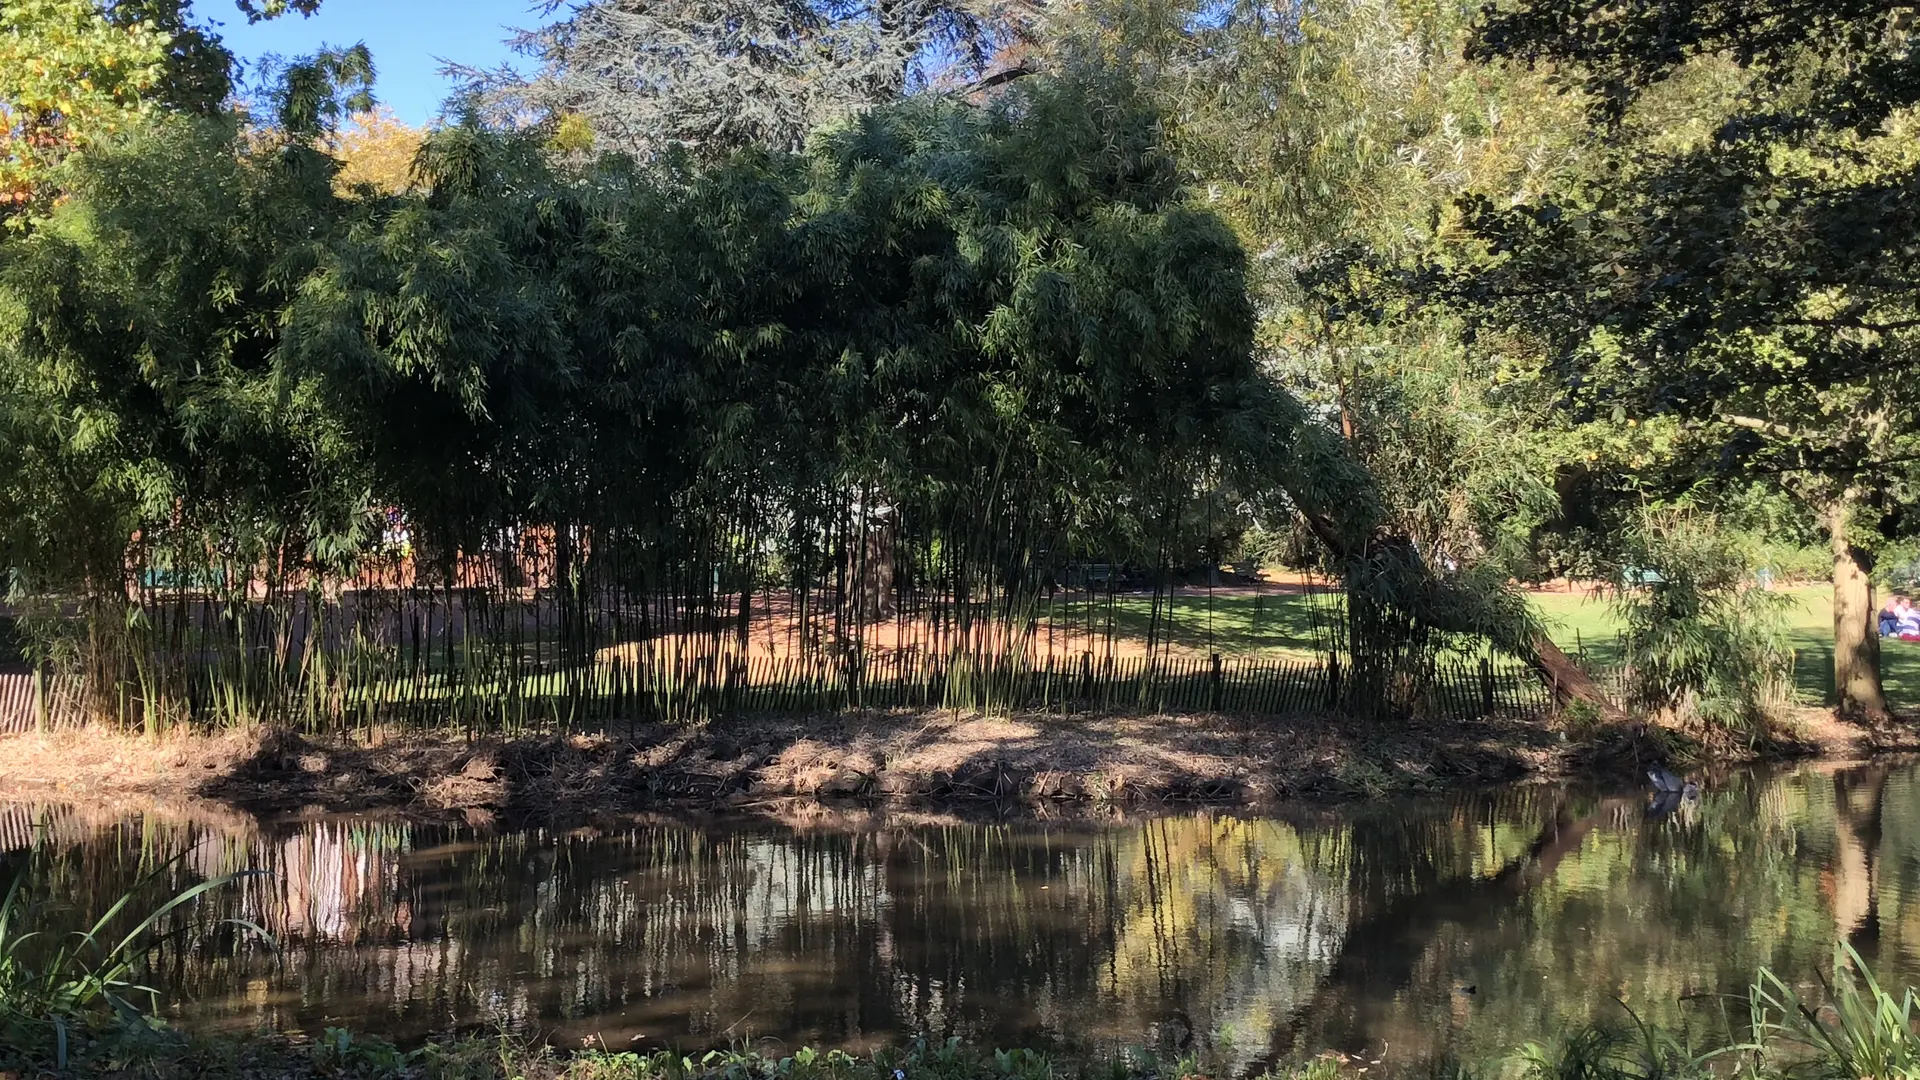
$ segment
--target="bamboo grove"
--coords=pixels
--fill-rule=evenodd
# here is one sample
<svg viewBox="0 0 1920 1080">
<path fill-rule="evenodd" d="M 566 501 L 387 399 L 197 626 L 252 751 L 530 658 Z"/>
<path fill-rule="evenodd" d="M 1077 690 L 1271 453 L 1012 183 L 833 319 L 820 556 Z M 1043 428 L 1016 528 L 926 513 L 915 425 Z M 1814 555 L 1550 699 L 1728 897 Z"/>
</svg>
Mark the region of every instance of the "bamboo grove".
<svg viewBox="0 0 1920 1080">
<path fill-rule="evenodd" d="M 986 107 L 919 97 L 817 133 L 803 154 L 745 151 L 720 163 L 566 160 L 533 132 L 455 123 L 430 136 L 406 193 L 342 190 L 321 138 L 326 96 L 284 94 L 277 125 L 161 114 L 61 167 L 57 205 L 0 247 L 0 511 L 14 610 L 39 662 L 83 677 L 89 712 L 121 724 L 293 722 L 315 727 L 359 723 L 402 701 L 426 723 L 553 723 L 610 694 L 634 718 L 710 714 L 759 671 L 856 687 L 865 670 L 911 671 L 923 704 L 1005 705 L 1039 671 L 1115 671 L 1111 576 L 1134 566 L 1157 585 L 1137 674 L 1167 655 L 1162 601 L 1174 567 L 1221 562 L 1212 517 L 1223 500 L 1312 516 L 1323 536 L 1371 529 L 1365 478 L 1254 362 L 1246 258 L 1228 228 L 1185 193 L 1150 112 L 1123 86 L 1065 78 L 1030 84 Z"/>
</svg>

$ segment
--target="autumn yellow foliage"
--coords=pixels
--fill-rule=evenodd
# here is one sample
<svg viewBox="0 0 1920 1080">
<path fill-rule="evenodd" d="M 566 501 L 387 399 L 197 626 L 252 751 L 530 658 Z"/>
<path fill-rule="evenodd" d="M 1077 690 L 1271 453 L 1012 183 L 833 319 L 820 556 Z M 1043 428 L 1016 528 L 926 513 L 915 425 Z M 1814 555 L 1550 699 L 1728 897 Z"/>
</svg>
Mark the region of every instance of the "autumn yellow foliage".
<svg viewBox="0 0 1920 1080">
<path fill-rule="evenodd" d="M 413 186 L 413 162 L 425 138 L 426 131 L 406 124 L 385 107 L 353 116 L 351 122 L 328 138 L 326 149 L 343 164 L 335 183 L 344 195 L 366 187 L 387 194 L 399 194 Z"/>
<path fill-rule="evenodd" d="M 0 6 L 0 216 L 30 202 L 47 169 L 73 150 L 126 125 L 145 107 L 144 98 L 165 78 L 168 36 L 141 22 L 117 26 L 90 0 L 8 0 Z"/>
</svg>

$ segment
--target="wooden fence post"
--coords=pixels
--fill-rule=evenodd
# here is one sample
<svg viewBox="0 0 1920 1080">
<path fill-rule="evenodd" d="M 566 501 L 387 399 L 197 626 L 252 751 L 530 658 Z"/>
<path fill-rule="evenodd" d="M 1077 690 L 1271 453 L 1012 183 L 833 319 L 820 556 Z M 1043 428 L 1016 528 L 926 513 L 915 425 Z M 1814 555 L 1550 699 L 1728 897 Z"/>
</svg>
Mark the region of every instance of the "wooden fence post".
<svg viewBox="0 0 1920 1080">
<path fill-rule="evenodd" d="M 846 707 L 857 708 L 862 704 L 863 654 L 857 645 L 848 651 L 842 677 L 845 683 Z"/>
<path fill-rule="evenodd" d="M 1222 658 L 1220 653 L 1214 651 L 1211 655 L 1210 691 L 1210 710 L 1216 712 L 1222 711 L 1223 706 L 1223 685 Z"/>
<path fill-rule="evenodd" d="M 1337 707 L 1341 699 L 1341 692 L 1340 683 L 1341 677 L 1340 666 L 1337 653 L 1330 653 L 1328 655 L 1328 699 L 1327 704 L 1329 708 Z"/>
<path fill-rule="evenodd" d="M 1489 715 L 1494 712 L 1496 703 L 1495 698 L 1495 690 L 1492 667 L 1490 659 L 1486 657 L 1482 657 L 1479 662 L 1479 677 L 1481 693 L 1482 715 Z"/>
</svg>

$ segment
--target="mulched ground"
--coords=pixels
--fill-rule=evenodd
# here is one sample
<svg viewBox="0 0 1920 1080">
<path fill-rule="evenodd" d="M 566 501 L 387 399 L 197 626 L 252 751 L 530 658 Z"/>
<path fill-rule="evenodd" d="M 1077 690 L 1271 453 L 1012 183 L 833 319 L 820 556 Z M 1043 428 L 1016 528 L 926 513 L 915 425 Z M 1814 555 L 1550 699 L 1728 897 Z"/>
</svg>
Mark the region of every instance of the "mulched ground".
<svg viewBox="0 0 1920 1080">
<path fill-rule="evenodd" d="M 1796 739 L 1757 749 L 1703 745 L 1659 728 L 1609 729 L 1569 738 L 1555 728 L 1501 716 L 1471 723 L 1371 722 L 1331 716 L 1255 718 L 1208 715 L 1072 716 L 895 711 L 644 728 L 630 736 L 582 735 L 507 739 L 417 738 L 373 744 L 319 741 L 279 731 L 151 738 L 93 731 L 0 736 L 0 798 L 94 801 L 128 796 L 209 801 L 249 812 L 396 810 L 418 813 L 562 818 L 607 811 L 770 807 L 800 800 L 843 802 L 1144 805 L 1198 802 L 1255 806 L 1288 800 L 1327 801 L 1380 797 L 1579 774 L 1634 779 L 1649 761 L 1694 756 L 1722 762 L 1744 756 L 1855 756 L 1914 743 L 1910 732 L 1878 736 L 1810 714 Z"/>
</svg>

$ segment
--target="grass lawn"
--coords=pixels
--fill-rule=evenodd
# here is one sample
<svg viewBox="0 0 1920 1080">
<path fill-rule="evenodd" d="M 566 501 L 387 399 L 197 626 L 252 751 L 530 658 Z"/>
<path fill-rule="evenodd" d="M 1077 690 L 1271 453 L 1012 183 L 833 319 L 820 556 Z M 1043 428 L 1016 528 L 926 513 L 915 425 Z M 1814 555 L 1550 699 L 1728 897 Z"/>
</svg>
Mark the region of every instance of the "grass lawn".
<svg viewBox="0 0 1920 1080">
<path fill-rule="evenodd" d="M 1171 621 L 1163 609 L 1158 632 L 1181 648 L 1230 654 L 1278 651 L 1312 656 L 1320 646 L 1314 625 L 1334 614 L 1335 597 L 1273 592 L 1250 595 L 1243 592 L 1230 595 L 1180 595 L 1172 601 Z M 1796 682 L 1804 699 L 1815 703 L 1827 700 L 1832 688 L 1831 591 L 1826 586 L 1782 590 L 1792 601 L 1789 631 L 1795 651 Z M 1532 593 L 1535 608 L 1545 617 L 1554 641 L 1570 651 L 1580 649 L 1602 664 L 1617 655 L 1619 622 L 1607 600 L 1560 592 Z M 1883 667 L 1888 695 L 1895 706 L 1920 706 L 1920 643 L 1883 642 Z M 1115 598 L 1110 609 L 1102 601 L 1094 616 L 1103 627 L 1110 614 L 1114 629 L 1123 637 L 1144 638 L 1148 629 L 1151 603 L 1145 595 L 1133 594 Z M 1057 607 L 1055 617 L 1084 626 L 1089 614 L 1077 603 L 1072 612 Z"/>
<path fill-rule="evenodd" d="M 1150 598 L 1143 594 L 1124 594 L 1095 603 L 1092 616 L 1095 627 L 1105 627 L 1108 616 L 1118 637 L 1144 639 L 1152 624 L 1158 637 L 1182 648 L 1235 654 L 1281 650 L 1307 656 L 1318 653 L 1324 636 L 1315 634 L 1315 623 L 1338 617 L 1338 594 L 1325 594 L 1316 598 L 1300 593 L 1265 592 L 1258 594 L 1177 595 L 1161 608 L 1156 623 Z M 1084 607 L 1075 604 L 1076 611 L 1063 615 L 1056 607 L 1056 618 L 1085 626 L 1088 617 Z"/>
<path fill-rule="evenodd" d="M 1824 585 L 1782 590 L 1793 602 L 1789 612 L 1789 634 L 1795 650 L 1796 683 L 1804 699 L 1815 703 L 1827 700 L 1832 690 L 1832 637 L 1831 588 Z M 1619 622 L 1606 600 L 1556 592 L 1531 594 L 1536 607 L 1548 621 L 1551 637 L 1565 649 L 1584 648 L 1589 655 L 1604 662 L 1618 651 Z M 1920 643 L 1883 641 L 1883 674 L 1889 699 L 1897 708 L 1920 704 Z"/>
</svg>

